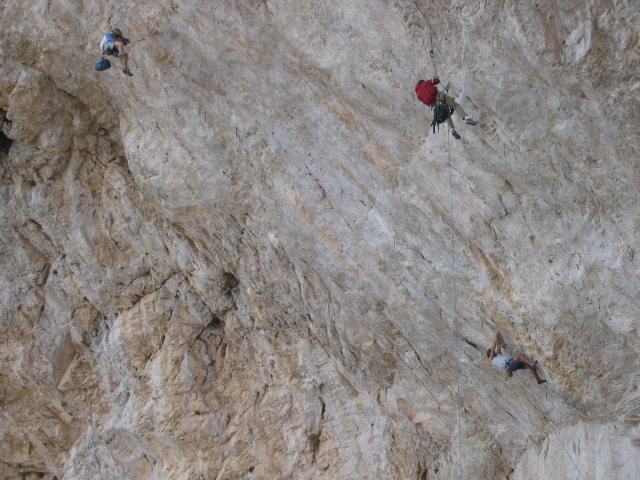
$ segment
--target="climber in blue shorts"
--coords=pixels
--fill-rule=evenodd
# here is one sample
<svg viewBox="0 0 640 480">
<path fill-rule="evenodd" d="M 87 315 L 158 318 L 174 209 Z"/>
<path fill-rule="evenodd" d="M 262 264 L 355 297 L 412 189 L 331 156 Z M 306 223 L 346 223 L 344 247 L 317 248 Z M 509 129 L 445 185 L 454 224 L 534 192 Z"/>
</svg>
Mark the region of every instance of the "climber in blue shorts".
<svg viewBox="0 0 640 480">
<path fill-rule="evenodd" d="M 508 358 L 502 355 L 501 345 L 502 341 L 500 334 L 497 332 L 495 340 L 491 347 L 487 351 L 487 357 L 489 362 L 496 367 L 506 370 L 508 376 L 511 377 L 514 371 L 522 369 L 529 369 L 536 379 L 538 384 L 546 383 L 546 380 L 540 378 L 536 370 L 537 361 L 532 362 L 523 355 L 518 353 L 514 358 Z"/>
<path fill-rule="evenodd" d="M 101 41 L 100 46 L 102 55 L 108 55 L 120 58 L 123 60 L 124 66 L 123 73 L 129 76 L 133 75 L 128 67 L 128 54 L 124 51 L 124 47 L 129 43 L 129 40 L 123 36 L 121 30 L 116 28 L 105 34 Z"/>
</svg>

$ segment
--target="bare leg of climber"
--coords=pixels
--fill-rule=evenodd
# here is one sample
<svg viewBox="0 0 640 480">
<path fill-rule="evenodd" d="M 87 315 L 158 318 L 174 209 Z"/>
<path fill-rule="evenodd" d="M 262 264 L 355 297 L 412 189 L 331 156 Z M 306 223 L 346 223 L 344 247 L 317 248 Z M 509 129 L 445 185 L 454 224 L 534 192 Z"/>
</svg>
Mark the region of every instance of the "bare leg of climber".
<svg viewBox="0 0 640 480">
<path fill-rule="evenodd" d="M 455 109 L 458 108 L 457 103 L 443 92 L 438 92 L 436 96 L 435 105 L 447 105 Z M 454 125 L 450 114 L 446 120 L 450 130 L 455 139 L 460 139 L 461 137 L 457 132 Z"/>
<path fill-rule="evenodd" d="M 540 378 L 538 374 L 534 363 L 533 363 L 523 355 L 518 353 L 514 359 L 515 361 L 521 362 L 525 365 L 528 370 L 529 368 L 539 384 L 543 383 L 541 378 Z"/>
<path fill-rule="evenodd" d="M 451 97 L 447 95 L 443 92 L 439 92 L 437 100 L 449 106 L 454 109 L 456 113 L 458 113 L 462 118 L 466 117 L 466 113 L 462 107 Z"/>
<path fill-rule="evenodd" d="M 451 115 L 449 115 L 446 120 L 449 127 L 452 131 L 455 131 L 455 128 L 452 120 Z"/>
<path fill-rule="evenodd" d="M 115 45 L 119 53 L 118 52 L 118 57 L 123 59 L 124 64 L 124 68 L 128 70 L 128 56 L 124 51 L 124 45 L 123 41 L 117 40 L 115 43 Z"/>
<path fill-rule="evenodd" d="M 463 118 L 467 117 L 466 113 L 462 107 L 451 97 L 445 94 L 445 92 L 439 91 L 436 98 L 436 104 L 444 104 L 449 106 L 454 109 L 456 113 L 457 113 Z"/>
<path fill-rule="evenodd" d="M 457 132 L 455 128 L 452 120 L 451 115 L 448 115 L 446 119 L 448 125 L 452 135 L 453 135 L 454 138 L 459 139 L 461 138 L 459 134 Z"/>
<path fill-rule="evenodd" d="M 466 124 L 470 125 L 474 125 L 477 123 L 474 119 L 467 115 L 464 109 L 451 97 L 440 91 L 437 95 L 436 100 L 436 104 L 438 103 L 447 105 L 454 109 L 454 110 L 463 120 Z"/>
</svg>

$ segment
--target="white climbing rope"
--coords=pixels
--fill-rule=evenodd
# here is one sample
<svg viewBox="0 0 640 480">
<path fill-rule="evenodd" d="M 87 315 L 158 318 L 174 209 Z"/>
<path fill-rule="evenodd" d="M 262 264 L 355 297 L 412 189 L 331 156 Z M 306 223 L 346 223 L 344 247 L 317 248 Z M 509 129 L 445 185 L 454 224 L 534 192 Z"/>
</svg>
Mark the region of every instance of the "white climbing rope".
<svg viewBox="0 0 640 480">
<path fill-rule="evenodd" d="M 562 441 L 557 431 L 557 427 L 554 422 L 550 419 L 545 411 L 541 407 L 535 396 L 529 395 L 527 394 L 526 385 L 523 379 L 519 378 L 523 384 L 525 393 L 528 396 L 533 397 L 535 403 L 538 407 L 538 410 L 542 412 L 542 415 L 545 421 L 550 425 L 552 430 L 565 453 L 573 465 L 582 480 L 586 480 L 584 476 Z"/>
<path fill-rule="evenodd" d="M 139 178 L 139 182 L 135 182 L 137 188 L 143 216 L 144 232 L 147 252 L 147 259 L 149 263 L 150 274 L 152 283 L 154 313 L 154 317 L 158 313 L 156 304 L 158 299 L 157 295 L 155 263 L 152 250 L 149 230 L 148 225 L 148 217 L 145 202 L 144 193 L 142 189 L 143 179 L 140 161 L 139 158 L 139 146 L 136 139 L 136 150 L 134 160 L 137 169 L 137 173 Z M 127 77 L 128 93 L 128 100 L 130 109 L 134 108 L 133 107 L 131 77 Z M 135 126 L 132 121 L 133 130 L 135 130 Z"/>
<path fill-rule="evenodd" d="M 425 14 L 419 6 L 416 0 L 412 0 L 416 8 L 419 12 L 427 24 L 429 28 L 430 47 L 429 54 L 432 60 L 433 67 L 434 73 L 434 78 L 438 77 L 438 73 L 437 64 L 433 47 L 433 41 L 432 28 L 431 24 L 427 18 Z"/>
<path fill-rule="evenodd" d="M 459 330 L 457 314 L 457 287 L 455 255 L 456 244 L 455 239 L 455 224 L 453 204 L 452 167 L 450 147 L 450 129 L 448 129 L 447 140 L 447 147 L 449 178 L 449 211 L 451 222 L 451 241 L 452 245 L 451 250 L 452 272 L 453 300 L 453 328 L 456 384 L 456 402 L 457 418 L 458 440 L 458 459 L 459 479 L 464 480 L 462 437 L 462 425 L 461 410 L 462 406 L 460 393 L 459 338 Z M 430 47 L 429 54 L 432 60 L 434 74 L 433 74 L 434 79 L 438 77 L 438 71 L 433 44 L 433 32 L 432 25 L 423 11 L 418 4 L 416 0 L 412 0 L 414 5 L 429 27 L 429 33 Z"/>
<path fill-rule="evenodd" d="M 459 340 L 459 328 L 457 314 L 457 294 L 455 252 L 456 247 L 455 232 L 455 222 L 453 206 L 452 164 L 450 146 L 450 136 L 451 128 L 448 128 L 447 135 L 447 148 L 449 179 L 449 211 L 451 223 L 451 250 L 452 272 L 453 296 L 453 322 L 454 344 L 454 353 L 456 360 L 456 392 L 457 414 L 458 444 L 460 479 L 464 479 L 464 471 L 462 463 L 462 429 L 460 391 Z M 432 60 L 434 77 L 438 77 L 438 70 L 433 47 L 433 41 L 432 26 L 425 14 L 418 4 L 416 0 L 412 0 L 414 5 L 429 27 L 429 31 L 430 47 L 429 54 Z M 561 446 L 582 480 L 586 479 L 574 460 L 561 440 L 555 428 L 551 428 Z M 540 408 L 543 414 L 543 418 L 551 425 L 555 425 L 544 411 Z"/>
<path fill-rule="evenodd" d="M 452 272 L 453 296 L 453 323 L 454 345 L 454 354 L 456 361 L 456 393 L 457 413 L 458 441 L 459 459 L 460 479 L 464 479 L 464 472 L 462 462 L 463 455 L 462 446 L 462 432 L 460 384 L 460 377 L 459 356 L 460 352 L 459 343 L 459 329 L 457 313 L 457 286 L 456 271 L 455 252 L 456 248 L 455 231 L 455 222 L 453 206 L 452 164 L 450 146 L 450 128 L 448 128 L 447 135 L 447 145 L 449 180 L 449 209 L 451 224 L 451 250 Z"/>
</svg>

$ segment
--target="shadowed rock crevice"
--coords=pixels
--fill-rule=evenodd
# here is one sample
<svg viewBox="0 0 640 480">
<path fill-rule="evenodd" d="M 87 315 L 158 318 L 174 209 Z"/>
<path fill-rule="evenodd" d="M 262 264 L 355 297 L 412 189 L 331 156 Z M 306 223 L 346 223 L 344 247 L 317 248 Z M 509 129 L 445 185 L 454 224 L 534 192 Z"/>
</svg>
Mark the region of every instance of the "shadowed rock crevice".
<svg viewBox="0 0 640 480">
<path fill-rule="evenodd" d="M 7 155 L 9 152 L 14 141 L 9 138 L 0 130 L 0 154 L 2 154 Z"/>
</svg>

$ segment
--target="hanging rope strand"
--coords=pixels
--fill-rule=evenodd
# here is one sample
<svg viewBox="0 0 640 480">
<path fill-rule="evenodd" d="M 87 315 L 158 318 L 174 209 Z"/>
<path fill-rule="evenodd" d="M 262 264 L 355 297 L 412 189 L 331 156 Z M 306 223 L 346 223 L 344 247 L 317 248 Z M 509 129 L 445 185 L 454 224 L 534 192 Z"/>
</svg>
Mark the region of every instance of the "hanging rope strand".
<svg viewBox="0 0 640 480">
<path fill-rule="evenodd" d="M 462 461 L 463 456 L 462 445 L 460 386 L 459 345 L 459 330 L 457 314 L 457 296 L 455 251 L 456 247 L 455 234 L 455 224 L 453 204 L 452 167 L 450 147 L 450 128 L 448 128 L 447 141 L 447 147 L 449 178 L 449 205 L 451 224 L 451 241 L 452 245 L 451 256 L 452 260 L 453 308 L 453 325 L 455 358 L 456 386 L 457 419 L 458 435 L 458 447 L 460 479 L 464 479 L 464 471 Z M 433 44 L 433 36 L 431 24 L 423 11 L 418 4 L 416 0 L 412 0 L 414 5 L 429 27 L 429 33 L 430 47 L 429 54 L 432 60 L 434 77 L 438 77 L 438 71 Z M 574 460 L 561 440 L 559 435 L 553 427 L 552 430 L 567 456 L 582 480 L 585 480 L 585 478 Z M 554 423 L 549 419 L 544 411 L 542 411 L 544 420 L 551 424 Z M 444 90 L 448 91 L 448 87 Z"/>
<path fill-rule="evenodd" d="M 460 478 L 464 479 L 464 472 L 462 464 L 462 431 L 460 391 L 459 342 L 459 330 L 457 314 L 457 288 L 455 252 L 456 248 L 455 231 L 455 224 L 453 204 L 452 167 L 450 147 L 450 129 L 448 129 L 447 140 L 448 165 L 449 175 L 449 207 L 451 223 L 451 241 L 452 247 L 451 251 L 453 286 L 453 323 L 454 345 L 454 350 L 456 370 L 456 400 L 457 406 L 458 440 Z"/>
<path fill-rule="evenodd" d="M 152 284 L 153 297 L 154 317 L 158 314 L 157 302 L 158 298 L 157 296 L 155 263 L 151 244 L 150 234 L 148 226 L 148 218 L 142 186 L 144 182 L 139 157 L 139 146 L 136 141 L 136 150 L 134 159 L 137 170 L 139 181 L 133 180 L 137 188 L 143 216 L 144 233 L 145 237 L 147 253 L 147 262 L 148 260 Z M 129 108 L 133 107 L 131 78 L 127 78 Z"/>
<path fill-rule="evenodd" d="M 433 41 L 432 28 L 431 24 L 427 18 L 427 17 L 416 1 L 417 0 L 412 0 L 416 8 L 419 12 L 427 24 L 429 28 L 430 47 L 429 54 L 432 60 L 433 67 L 434 73 L 434 78 L 438 77 L 438 72 L 433 45 Z"/>
<path fill-rule="evenodd" d="M 557 427 L 554 422 L 550 419 L 545 411 L 541 406 L 537 399 L 533 396 L 528 394 L 527 389 L 527 385 L 521 377 L 519 378 L 523 385 L 525 394 L 528 398 L 533 398 L 534 401 L 529 400 L 532 405 L 535 403 L 542 414 L 544 420 L 550 425 L 553 432 L 565 453 L 569 459 L 582 480 L 586 480 L 584 476 L 576 463 L 565 446 L 557 432 Z"/>
<path fill-rule="evenodd" d="M 459 343 L 457 311 L 457 293 L 456 276 L 455 253 L 456 244 L 455 241 L 455 226 L 453 206 L 452 168 L 450 146 L 450 135 L 448 131 L 447 140 L 447 147 L 449 174 L 449 191 L 451 228 L 452 254 L 453 298 L 453 322 L 454 350 L 456 369 L 456 400 L 457 416 L 458 438 L 458 447 L 460 479 L 464 479 L 462 440 L 462 430 L 460 390 Z M 438 77 L 438 71 L 433 44 L 433 32 L 432 25 L 423 11 L 418 4 L 416 0 L 412 0 L 414 5 L 429 27 L 429 33 L 430 47 L 429 54 L 432 60 L 434 74 L 434 78 Z"/>
<path fill-rule="evenodd" d="M 145 182 L 141 167 L 138 141 L 136 138 L 136 149 L 134 160 L 140 181 L 134 181 L 138 190 L 143 216 L 146 245 L 153 291 L 153 317 L 155 322 L 157 322 L 161 337 L 160 349 L 162 349 L 168 329 L 168 324 L 163 327 L 160 326 L 162 313 L 159 304 L 157 273 L 155 266 L 157 261 L 154 259 L 149 228 L 149 217 L 147 211 L 143 189 Z M 170 361 L 168 349 L 164 349 L 161 360 L 161 370 L 165 379 L 162 383 L 163 390 L 168 402 L 171 415 L 169 422 L 170 429 L 174 437 L 178 425 L 177 416 L 174 400 L 175 394 L 169 379 L 173 371 Z M 129 107 L 133 109 L 133 101 L 132 82 L 131 77 L 128 77 L 128 95 Z M 178 461 L 181 466 L 184 462 L 184 457 L 178 442 L 175 445 Z M 137 137 L 138 133 L 134 122 L 131 123 L 134 135 Z"/>
</svg>

